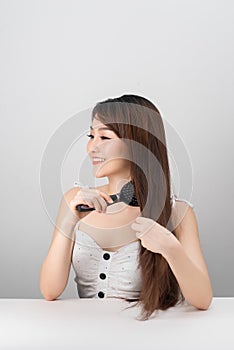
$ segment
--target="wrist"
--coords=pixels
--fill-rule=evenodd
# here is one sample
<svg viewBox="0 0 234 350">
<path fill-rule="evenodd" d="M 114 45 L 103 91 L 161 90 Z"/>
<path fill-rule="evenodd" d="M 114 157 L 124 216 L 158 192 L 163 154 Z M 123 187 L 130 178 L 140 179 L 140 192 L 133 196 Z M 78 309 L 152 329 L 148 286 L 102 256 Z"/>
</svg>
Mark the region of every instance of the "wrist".
<svg viewBox="0 0 234 350">
<path fill-rule="evenodd" d="M 162 250 L 161 255 L 167 260 L 169 260 L 177 255 L 181 249 L 181 244 L 177 238 L 171 233 L 167 238 L 167 243 Z"/>
</svg>

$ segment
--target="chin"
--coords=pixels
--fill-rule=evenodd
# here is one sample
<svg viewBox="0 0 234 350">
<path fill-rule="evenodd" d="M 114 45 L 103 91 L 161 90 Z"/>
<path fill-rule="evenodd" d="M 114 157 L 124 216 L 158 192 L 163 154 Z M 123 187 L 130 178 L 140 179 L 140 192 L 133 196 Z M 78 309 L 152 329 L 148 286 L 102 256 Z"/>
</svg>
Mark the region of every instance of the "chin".
<svg viewBox="0 0 234 350">
<path fill-rule="evenodd" d="M 93 172 L 93 176 L 96 178 L 101 178 L 106 177 L 106 174 L 103 173 L 99 171 L 95 171 L 97 172 Z"/>
<path fill-rule="evenodd" d="M 102 178 L 107 176 L 104 175 L 96 175 L 95 173 L 94 177 L 97 178 Z"/>
<path fill-rule="evenodd" d="M 111 169 L 109 169 L 105 167 L 102 167 L 98 168 L 98 167 L 95 169 L 93 169 L 93 176 L 97 178 L 101 178 L 106 177 L 110 174 L 111 174 L 115 173 L 115 169 L 112 169 L 112 166 Z"/>
</svg>

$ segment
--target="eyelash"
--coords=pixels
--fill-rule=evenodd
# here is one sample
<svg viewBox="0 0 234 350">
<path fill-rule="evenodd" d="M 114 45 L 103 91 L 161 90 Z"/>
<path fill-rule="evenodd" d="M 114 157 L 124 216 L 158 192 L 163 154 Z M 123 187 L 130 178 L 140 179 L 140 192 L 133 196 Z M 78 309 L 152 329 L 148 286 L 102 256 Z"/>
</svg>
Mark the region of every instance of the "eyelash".
<svg viewBox="0 0 234 350">
<path fill-rule="evenodd" d="M 88 134 L 89 135 L 85 135 L 91 138 L 92 140 L 93 136 L 94 135 Z M 103 139 L 110 139 L 110 138 L 103 136 L 100 137 Z"/>
</svg>

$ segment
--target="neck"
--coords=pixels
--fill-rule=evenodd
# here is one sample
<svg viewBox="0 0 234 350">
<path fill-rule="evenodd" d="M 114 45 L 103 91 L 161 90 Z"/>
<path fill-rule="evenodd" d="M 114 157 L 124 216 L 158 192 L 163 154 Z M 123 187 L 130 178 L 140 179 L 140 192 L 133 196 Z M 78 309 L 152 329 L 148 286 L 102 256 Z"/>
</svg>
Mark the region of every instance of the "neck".
<svg viewBox="0 0 234 350">
<path fill-rule="evenodd" d="M 115 194 L 120 192 L 123 186 L 131 180 L 130 176 L 126 177 L 127 178 L 112 177 L 108 177 L 109 182 L 107 186 L 107 193 L 110 194 Z"/>
</svg>

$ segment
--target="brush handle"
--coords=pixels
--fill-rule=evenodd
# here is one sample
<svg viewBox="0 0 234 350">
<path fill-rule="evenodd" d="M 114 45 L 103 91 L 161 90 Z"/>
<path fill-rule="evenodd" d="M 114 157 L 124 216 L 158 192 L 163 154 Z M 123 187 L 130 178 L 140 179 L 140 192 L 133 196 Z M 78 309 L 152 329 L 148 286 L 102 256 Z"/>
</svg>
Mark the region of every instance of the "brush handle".
<svg viewBox="0 0 234 350">
<path fill-rule="evenodd" d="M 80 204 L 76 206 L 76 209 L 80 212 L 85 212 L 94 210 L 96 209 L 88 206 L 89 205 L 82 204 Z M 117 202 L 118 202 L 119 198 L 119 194 L 114 195 L 116 194 L 112 195 L 110 195 L 110 196 L 114 202 L 112 203 L 108 203 L 107 201 L 107 206 L 111 205 Z"/>
</svg>

